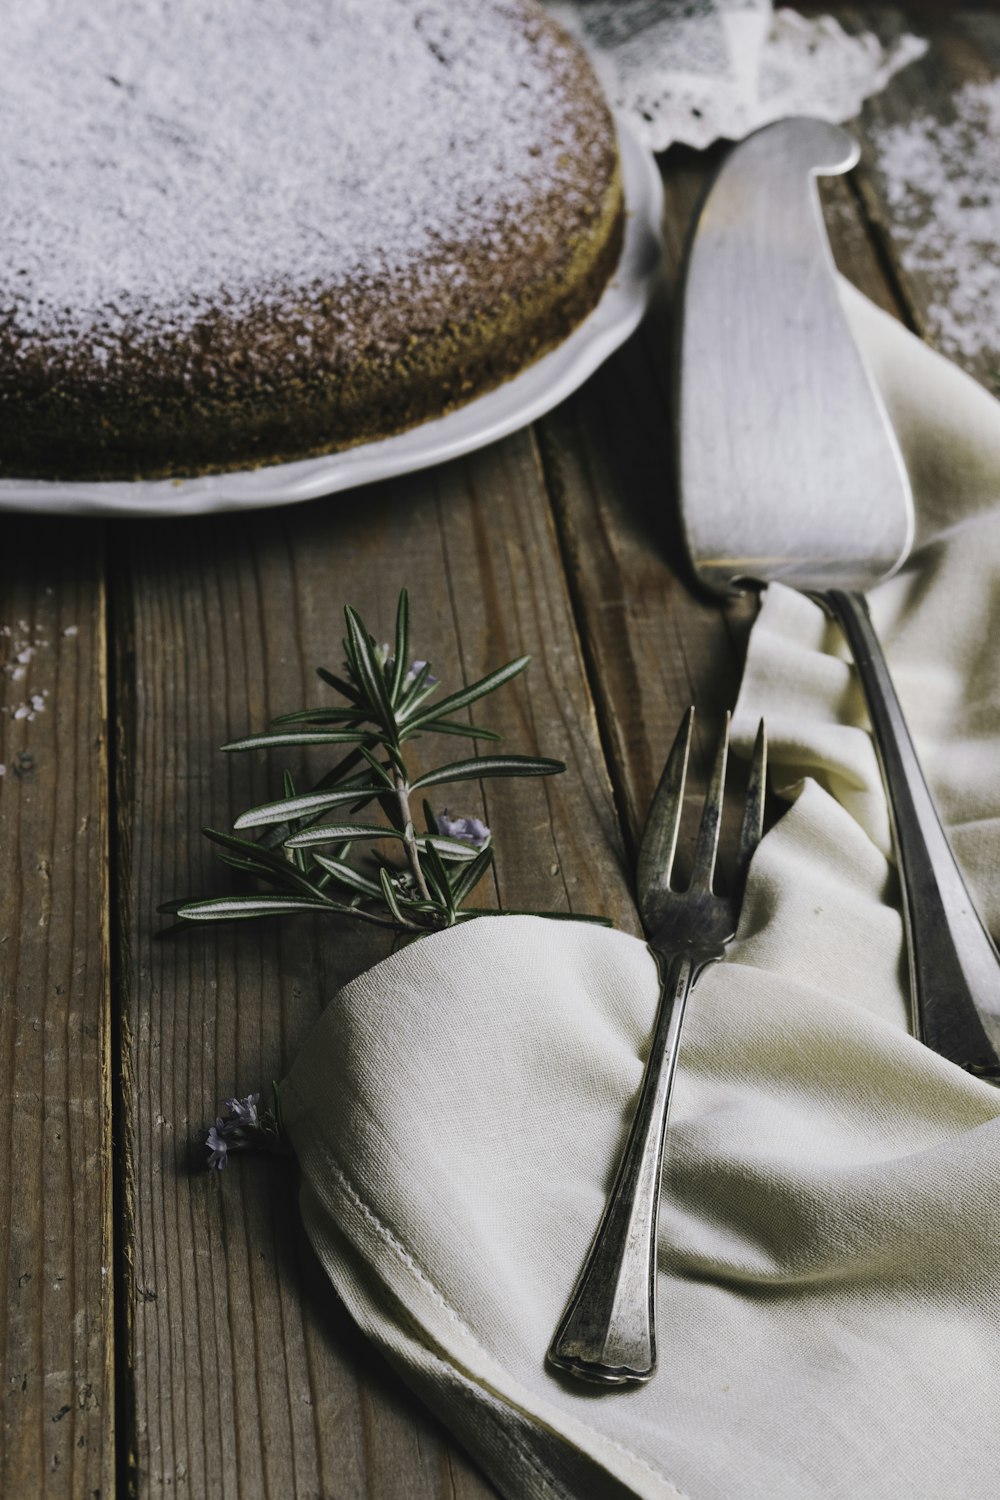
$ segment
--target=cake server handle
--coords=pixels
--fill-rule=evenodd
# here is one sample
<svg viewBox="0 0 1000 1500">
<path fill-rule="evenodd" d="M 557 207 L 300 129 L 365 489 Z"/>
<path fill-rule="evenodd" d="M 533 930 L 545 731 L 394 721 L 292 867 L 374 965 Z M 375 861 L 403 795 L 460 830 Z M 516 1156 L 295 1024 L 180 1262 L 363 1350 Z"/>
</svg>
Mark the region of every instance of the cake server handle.
<svg viewBox="0 0 1000 1500">
<path fill-rule="evenodd" d="M 863 594 L 834 588 L 820 594 L 845 633 L 864 693 L 887 797 L 902 891 L 902 906 L 907 938 L 914 1031 L 931 1049 L 981 1077 L 1000 1079 L 1000 957 L 979 915 L 953 853 L 925 779 Z"/>
</svg>

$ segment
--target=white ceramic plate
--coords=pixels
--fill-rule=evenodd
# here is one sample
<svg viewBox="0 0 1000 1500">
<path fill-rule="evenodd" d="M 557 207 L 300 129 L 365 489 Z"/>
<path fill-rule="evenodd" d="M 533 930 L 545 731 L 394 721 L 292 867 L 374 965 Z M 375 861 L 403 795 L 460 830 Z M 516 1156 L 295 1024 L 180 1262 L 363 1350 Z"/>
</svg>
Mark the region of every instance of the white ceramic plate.
<svg viewBox="0 0 1000 1500">
<path fill-rule="evenodd" d="M 637 327 L 649 302 L 660 261 L 662 188 L 655 160 L 619 120 L 618 129 L 627 215 L 623 252 L 618 269 L 594 311 L 562 344 L 505 384 L 445 416 L 390 438 L 320 457 L 250 470 L 176 480 L 85 482 L 0 479 L 0 510 L 85 515 L 174 516 L 247 509 L 303 501 L 427 467 L 485 446 L 530 423 L 572 393 Z"/>
</svg>

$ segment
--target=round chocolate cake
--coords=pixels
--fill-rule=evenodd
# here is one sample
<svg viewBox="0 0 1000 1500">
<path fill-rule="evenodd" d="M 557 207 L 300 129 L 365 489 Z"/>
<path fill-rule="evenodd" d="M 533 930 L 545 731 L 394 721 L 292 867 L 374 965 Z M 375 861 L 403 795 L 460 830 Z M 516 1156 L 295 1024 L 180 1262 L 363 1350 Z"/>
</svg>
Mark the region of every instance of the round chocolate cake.
<svg viewBox="0 0 1000 1500">
<path fill-rule="evenodd" d="M 244 468 L 325 452 L 392 434 L 482 394 L 562 340 L 596 303 L 617 260 L 624 218 L 613 124 L 587 60 L 531 0 L 94 0 L 38 0 L 9 10 L 3 27 L 4 89 L 0 99 L 0 475 L 67 479 L 153 477 Z"/>
</svg>

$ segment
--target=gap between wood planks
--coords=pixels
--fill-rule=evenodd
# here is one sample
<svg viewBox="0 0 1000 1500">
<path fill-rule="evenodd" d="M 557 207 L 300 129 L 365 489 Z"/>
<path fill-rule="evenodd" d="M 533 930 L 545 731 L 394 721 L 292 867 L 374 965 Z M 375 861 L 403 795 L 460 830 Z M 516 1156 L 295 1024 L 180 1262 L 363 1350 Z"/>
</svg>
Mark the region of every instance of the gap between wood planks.
<svg viewBox="0 0 1000 1500">
<path fill-rule="evenodd" d="M 118 596 L 117 542 L 122 523 L 112 523 L 106 527 L 105 570 L 105 674 L 108 733 L 108 784 L 109 826 L 107 924 L 109 939 L 109 972 L 112 1000 L 111 1055 L 111 1089 L 113 1168 L 112 1178 L 113 1240 L 116 1293 L 114 1326 L 115 1418 L 115 1493 L 118 1500 L 135 1500 L 138 1495 L 135 1382 L 133 1362 L 134 1316 L 137 1293 L 133 1251 L 135 1240 L 135 1189 L 132 1042 L 125 998 L 128 963 L 128 932 L 121 913 L 120 892 L 128 885 L 129 853 L 120 840 L 127 825 L 120 809 L 130 801 L 132 766 L 121 750 L 125 742 L 124 717 L 129 708 L 128 687 L 134 671 L 134 647 L 127 615 Z"/>
</svg>

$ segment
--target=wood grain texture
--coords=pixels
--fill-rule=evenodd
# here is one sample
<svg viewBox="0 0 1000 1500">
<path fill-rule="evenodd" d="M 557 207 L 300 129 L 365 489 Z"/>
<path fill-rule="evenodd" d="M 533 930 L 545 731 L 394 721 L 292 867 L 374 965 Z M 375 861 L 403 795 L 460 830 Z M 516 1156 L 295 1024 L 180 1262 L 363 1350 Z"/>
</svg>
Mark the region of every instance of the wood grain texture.
<svg viewBox="0 0 1000 1500">
<path fill-rule="evenodd" d="M 546 500 L 530 438 L 523 435 L 472 459 L 351 497 L 259 516 L 129 528 L 120 535 L 116 569 L 125 581 L 117 612 L 123 961 L 127 1102 L 128 1201 L 135 1234 L 129 1283 L 135 1486 L 140 1494 L 251 1497 L 476 1497 L 490 1491 L 352 1331 L 301 1238 L 289 1168 L 247 1161 L 210 1176 L 201 1139 L 221 1097 L 257 1089 L 284 1070 L 334 989 L 387 951 L 383 935 L 368 929 L 306 923 L 200 928 L 157 942 L 159 901 L 229 887 L 198 831 L 205 822 L 227 827 L 242 808 L 280 791 L 279 766 L 262 755 L 221 755 L 219 744 L 281 712 L 329 697 L 311 667 L 341 665 L 342 603 L 354 603 L 378 637 L 390 638 L 397 591 L 406 582 L 412 595 L 415 653 L 429 658 L 446 684 L 468 681 L 528 650 L 536 659 L 530 671 L 477 708 L 485 723 L 505 727 L 505 749 L 561 755 L 570 769 L 553 780 L 465 784 L 450 797 L 452 811 L 483 812 L 497 837 L 497 888 L 505 904 L 607 912 L 621 926 L 634 927 L 617 821 L 585 685 Z"/>
<path fill-rule="evenodd" d="M 4 517 L 0 577 L 0 1044 L 4 1073 L 0 1102 L 0 1256 L 5 1292 L 0 1354 L 0 1495 L 81 1499 L 112 1494 L 114 1475 L 113 1287 L 109 984 L 107 960 L 107 765 L 105 751 L 103 539 L 100 527 Z"/>
</svg>

